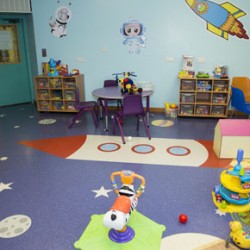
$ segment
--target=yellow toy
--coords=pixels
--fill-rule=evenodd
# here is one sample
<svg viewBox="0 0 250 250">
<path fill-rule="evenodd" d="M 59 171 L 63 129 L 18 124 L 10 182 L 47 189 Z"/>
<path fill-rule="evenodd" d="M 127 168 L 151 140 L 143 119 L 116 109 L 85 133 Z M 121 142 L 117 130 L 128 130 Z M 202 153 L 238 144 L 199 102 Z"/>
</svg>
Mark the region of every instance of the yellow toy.
<svg viewBox="0 0 250 250">
<path fill-rule="evenodd" d="M 245 232 L 242 227 L 242 224 L 238 221 L 233 221 L 231 222 L 230 223 L 230 229 L 231 227 L 230 237 L 236 245 L 240 247 L 241 248 L 246 249 L 250 249 L 250 235 Z"/>
<path fill-rule="evenodd" d="M 242 149 L 238 149 L 237 158 L 238 163 L 232 168 L 223 171 L 220 176 L 220 180 L 221 184 L 214 187 L 214 191 L 212 193 L 213 200 L 215 205 L 223 212 L 234 213 L 242 213 L 250 211 L 250 174 L 249 170 L 243 168 L 241 164 L 243 157 L 244 152 Z"/>
<path fill-rule="evenodd" d="M 179 73 L 178 77 L 181 78 L 193 78 L 194 76 L 187 71 L 185 70 L 181 70 Z"/>
<path fill-rule="evenodd" d="M 165 102 L 165 108 L 168 109 L 170 108 L 170 104 L 167 102 Z"/>
</svg>

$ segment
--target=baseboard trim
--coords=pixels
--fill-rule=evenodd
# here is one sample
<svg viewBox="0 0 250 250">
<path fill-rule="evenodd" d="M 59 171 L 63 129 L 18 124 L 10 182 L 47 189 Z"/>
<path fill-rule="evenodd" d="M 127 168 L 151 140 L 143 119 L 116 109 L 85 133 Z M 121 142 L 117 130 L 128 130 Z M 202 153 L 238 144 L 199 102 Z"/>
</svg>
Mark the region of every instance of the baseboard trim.
<svg viewBox="0 0 250 250">
<path fill-rule="evenodd" d="M 150 112 L 159 113 L 164 113 L 165 111 L 165 109 L 163 108 L 157 108 L 153 107 L 155 108 L 150 108 Z M 108 109 L 108 110 L 113 111 L 117 110 L 117 107 L 113 106 L 109 106 Z"/>
</svg>

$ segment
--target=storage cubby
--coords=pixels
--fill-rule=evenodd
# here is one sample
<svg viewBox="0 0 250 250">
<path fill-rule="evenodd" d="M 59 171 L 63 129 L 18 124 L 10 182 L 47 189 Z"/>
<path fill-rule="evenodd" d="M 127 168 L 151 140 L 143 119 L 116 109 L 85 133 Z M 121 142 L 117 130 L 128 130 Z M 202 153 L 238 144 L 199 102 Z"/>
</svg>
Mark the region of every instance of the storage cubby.
<svg viewBox="0 0 250 250">
<path fill-rule="evenodd" d="M 54 77 L 46 76 L 36 76 L 34 79 L 35 85 L 36 99 L 38 111 L 64 112 L 76 112 L 74 105 L 76 94 L 76 88 L 79 90 L 80 100 L 83 101 L 85 100 L 84 87 L 84 75 L 76 75 L 74 76 L 58 76 Z"/>
<path fill-rule="evenodd" d="M 179 99 L 178 116 L 188 116 L 211 117 L 218 117 L 223 118 L 227 117 L 229 97 L 230 87 L 230 79 L 208 78 L 180 78 L 180 90 Z"/>
<path fill-rule="evenodd" d="M 189 115 L 193 115 L 194 113 L 194 105 L 184 105 L 184 104 L 180 106 L 179 109 L 179 114 L 184 116 Z"/>
</svg>

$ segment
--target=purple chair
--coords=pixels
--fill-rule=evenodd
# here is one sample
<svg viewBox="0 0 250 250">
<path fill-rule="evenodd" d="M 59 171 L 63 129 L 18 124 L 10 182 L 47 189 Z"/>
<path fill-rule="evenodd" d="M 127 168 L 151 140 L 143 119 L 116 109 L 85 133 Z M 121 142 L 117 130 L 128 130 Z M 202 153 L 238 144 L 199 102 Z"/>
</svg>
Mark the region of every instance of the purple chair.
<svg viewBox="0 0 250 250">
<path fill-rule="evenodd" d="M 76 120 L 80 118 L 84 112 L 89 111 L 91 112 L 93 120 L 95 124 L 95 127 L 98 127 L 98 106 L 96 101 L 80 101 L 79 92 L 78 88 L 77 90 L 76 88 L 76 93 L 75 102 L 74 106 L 77 111 L 78 109 L 78 111 L 74 117 L 73 116 L 72 122 L 69 126 L 70 129 L 74 124 L 75 124 Z"/>
<path fill-rule="evenodd" d="M 113 134 L 115 134 L 116 122 L 117 122 L 120 132 L 120 136 L 121 134 L 123 144 L 125 144 L 125 140 L 122 127 L 123 121 L 124 118 L 128 116 L 136 116 L 137 118 L 137 132 L 139 129 L 139 121 L 141 116 L 149 141 L 151 138 L 150 132 L 149 130 L 146 121 L 146 114 L 143 107 L 142 98 L 141 94 L 134 94 L 132 95 L 125 95 L 123 99 L 123 107 L 121 111 L 117 111 L 114 116 L 113 125 Z"/>
<path fill-rule="evenodd" d="M 116 80 L 105 80 L 104 83 L 103 87 L 113 87 L 118 86 L 118 84 Z M 98 98 L 97 103 L 98 101 L 99 108 L 100 106 L 102 111 L 104 109 L 103 100 L 102 98 Z M 122 107 L 122 103 L 121 100 L 108 99 L 108 101 L 117 101 L 117 110 L 120 107 Z M 102 112 L 100 112 L 100 118 L 102 118 Z"/>
</svg>

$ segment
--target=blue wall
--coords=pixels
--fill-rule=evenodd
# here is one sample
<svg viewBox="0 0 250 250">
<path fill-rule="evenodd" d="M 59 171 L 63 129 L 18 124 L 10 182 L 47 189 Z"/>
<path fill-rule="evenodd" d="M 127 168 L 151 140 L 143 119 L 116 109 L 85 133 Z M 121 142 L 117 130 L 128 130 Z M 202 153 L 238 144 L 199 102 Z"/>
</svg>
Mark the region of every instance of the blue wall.
<svg viewBox="0 0 250 250">
<path fill-rule="evenodd" d="M 127 71 L 134 71 L 138 76 L 134 81 L 151 81 L 155 87 L 155 91 L 151 101 L 151 107 L 163 107 L 165 101 L 178 103 L 179 82 L 177 77 L 182 65 L 182 55 L 191 55 L 195 57 L 195 71 L 201 70 L 211 73 L 216 65 L 229 65 L 229 76 L 250 76 L 250 40 L 241 39 L 230 35 L 228 41 L 207 31 L 205 21 L 197 16 L 189 7 L 185 1 L 155 0 L 72 0 L 72 5 L 68 5 L 69 1 L 61 0 L 59 4 L 56 0 L 31 0 L 32 4 L 34 23 L 38 65 L 50 58 L 59 59 L 64 63 L 69 65 L 69 69 L 78 68 L 85 76 L 86 99 L 92 99 L 91 91 L 96 88 L 101 87 L 104 79 L 112 78 L 112 73 Z M 146 47 L 141 49 L 141 54 L 129 54 L 127 47 L 122 44 L 123 38 L 119 30 L 125 21 L 132 18 L 140 20 L 146 26 Z M 67 37 L 59 38 L 52 35 L 48 24 L 50 17 L 54 18 L 55 9 L 66 4 L 72 11 L 72 18 L 67 25 Z M 250 2 L 246 0 L 230 2 L 244 11 L 248 14 L 240 19 L 250 37 Z M 48 57 L 42 58 L 41 48 L 46 48 Z M 205 59 L 204 63 L 199 63 L 199 58 Z M 170 63 L 165 58 L 169 58 L 174 61 Z M 212 1 L 219 4 L 224 1 Z"/>
</svg>

